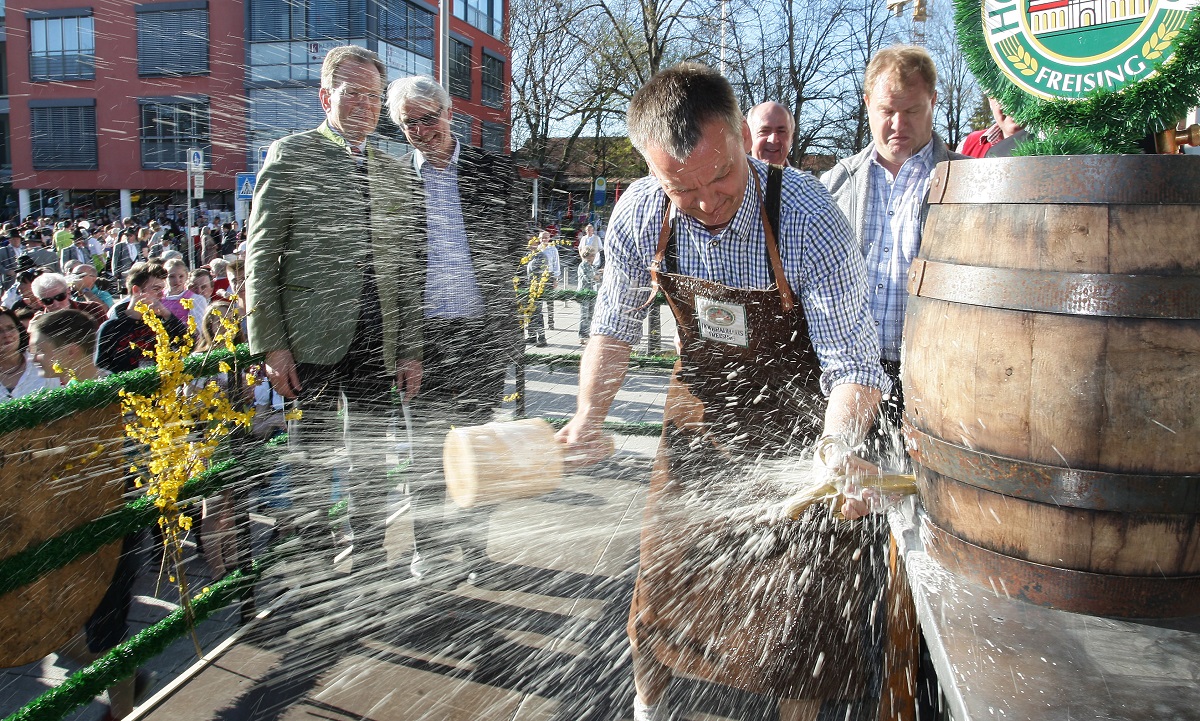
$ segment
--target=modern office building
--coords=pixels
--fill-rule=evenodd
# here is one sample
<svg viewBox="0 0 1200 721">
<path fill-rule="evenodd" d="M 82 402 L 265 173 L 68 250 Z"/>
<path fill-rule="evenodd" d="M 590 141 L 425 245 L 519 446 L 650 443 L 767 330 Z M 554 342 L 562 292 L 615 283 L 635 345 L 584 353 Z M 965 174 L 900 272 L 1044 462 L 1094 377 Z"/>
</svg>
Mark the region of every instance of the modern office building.
<svg viewBox="0 0 1200 721">
<path fill-rule="evenodd" d="M 236 172 L 257 170 L 261 147 L 288 133 L 315 127 L 323 117 L 317 94 L 320 65 L 329 47 L 352 42 L 376 50 L 386 60 L 390 80 L 419 72 L 436 75 L 437 6 L 420 0 L 189 0 L 141 3 L 124 0 L 20 0 L 7 6 L 5 49 L 8 102 L 8 123 L 0 126 L 10 140 L 12 179 L 21 212 L 68 216 L 98 215 L 185 218 L 187 149 L 200 147 L 205 159 L 204 197 L 197 207 L 208 214 L 233 215 Z M 460 0 L 451 7 L 449 75 L 456 131 L 469 143 L 503 151 L 508 149 L 509 48 L 504 41 L 507 9 L 503 0 Z M 404 151 L 399 130 L 386 121 L 380 128 L 390 152 Z"/>
</svg>

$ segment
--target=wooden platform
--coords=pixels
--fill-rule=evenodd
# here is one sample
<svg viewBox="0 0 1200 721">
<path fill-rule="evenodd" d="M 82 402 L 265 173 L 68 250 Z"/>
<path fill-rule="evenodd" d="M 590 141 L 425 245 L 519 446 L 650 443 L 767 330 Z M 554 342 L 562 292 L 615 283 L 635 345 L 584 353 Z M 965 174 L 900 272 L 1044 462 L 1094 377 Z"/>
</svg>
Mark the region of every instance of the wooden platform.
<svg viewBox="0 0 1200 721">
<path fill-rule="evenodd" d="M 620 438 L 617 456 L 585 475 L 570 476 L 559 490 L 537 499 L 501 504 L 490 516 L 488 552 L 492 570 L 484 581 L 442 592 L 425 589 L 411 580 L 406 566 L 412 526 L 404 514 L 388 530 L 389 557 L 402 562 L 385 578 L 360 579 L 352 575 L 333 578 L 304 601 L 290 594 L 215 660 L 147 704 L 135 718 L 157 721 L 196 720 L 255 721 L 308 719 L 394 721 L 536 721 L 556 719 L 616 720 L 631 717 L 633 687 L 625 625 L 635 569 L 649 463 L 657 438 Z M 776 712 L 764 699 L 684 680 L 671 688 L 676 707 L 692 709 L 689 719 L 770 719 Z"/>
</svg>

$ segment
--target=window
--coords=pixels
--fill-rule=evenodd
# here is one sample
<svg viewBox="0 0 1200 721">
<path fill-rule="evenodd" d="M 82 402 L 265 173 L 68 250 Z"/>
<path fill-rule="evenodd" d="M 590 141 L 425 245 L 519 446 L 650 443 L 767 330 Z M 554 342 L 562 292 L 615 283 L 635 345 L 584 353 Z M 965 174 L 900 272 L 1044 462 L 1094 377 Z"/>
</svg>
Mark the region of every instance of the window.
<svg viewBox="0 0 1200 721">
<path fill-rule="evenodd" d="M 453 111 L 451 121 L 451 131 L 464 145 L 474 145 L 474 138 L 473 134 L 474 122 L 474 117 Z"/>
<path fill-rule="evenodd" d="M 156 76 L 203 75 L 209 73 L 209 17 L 206 2 L 192 3 L 188 2 L 136 6 L 137 26 L 138 74 L 144 76 Z"/>
<path fill-rule="evenodd" d="M 403 0 L 380 0 L 380 31 L 382 39 L 420 55 L 432 58 L 435 23 L 434 13 Z"/>
<path fill-rule="evenodd" d="M 490 34 L 498 38 L 503 38 L 503 28 L 504 0 L 491 0 L 491 16 L 492 24 Z"/>
<path fill-rule="evenodd" d="M 95 99 L 76 100 L 56 100 L 30 101 L 31 121 L 31 139 L 34 169 L 74 169 L 93 170 L 98 168 Z"/>
<path fill-rule="evenodd" d="M 452 95 L 469 100 L 472 92 L 471 81 L 471 46 L 451 37 L 449 49 L 449 90 Z"/>
<path fill-rule="evenodd" d="M 482 125 L 481 147 L 487 151 L 501 154 L 506 152 L 505 142 L 507 133 L 507 126 L 503 123 L 485 122 Z"/>
<path fill-rule="evenodd" d="M 95 52 L 93 19 L 90 9 L 71 11 L 26 12 L 30 26 L 30 80 L 35 81 L 93 79 L 95 75 Z"/>
<path fill-rule="evenodd" d="M 503 34 L 503 20 L 504 0 L 454 0 L 454 15 L 474 27 L 498 38 Z"/>
<path fill-rule="evenodd" d="M 366 0 L 250 0 L 248 39 L 253 42 L 287 41 L 292 40 L 343 40 L 366 37 Z"/>
<path fill-rule="evenodd" d="M 341 39 L 353 37 L 363 37 L 366 33 L 366 0 L 307 0 L 307 7 L 305 31 L 305 39 Z"/>
<path fill-rule="evenodd" d="M 193 147 L 204 149 L 205 158 L 211 158 L 210 115 L 208 98 L 140 98 L 139 103 L 140 117 L 139 130 L 141 149 L 141 164 L 144 169 L 186 169 L 187 149 Z"/>
<path fill-rule="evenodd" d="M 9 115 L 0 115 L 0 169 L 11 171 L 12 166 L 10 148 L 10 132 Z"/>
<path fill-rule="evenodd" d="M 482 76 L 481 80 L 482 90 L 481 103 L 486 106 L 500 109 L 503 105 L 504 77 L 504 60 L 484 52 L 482 59 Z"/>
</svg>

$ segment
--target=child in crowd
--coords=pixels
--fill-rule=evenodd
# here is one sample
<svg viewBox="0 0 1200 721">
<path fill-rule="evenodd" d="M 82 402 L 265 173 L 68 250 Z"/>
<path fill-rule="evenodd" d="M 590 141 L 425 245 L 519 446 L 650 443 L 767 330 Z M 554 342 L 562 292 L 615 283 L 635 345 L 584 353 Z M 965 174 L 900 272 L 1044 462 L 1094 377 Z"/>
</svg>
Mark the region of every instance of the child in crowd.
<svg viewBox="0 0 1200 721">
<path fill-rule="evenodd" d="M 163 305 L 169 309 L 173 315 L 186 325 L 189 313 L 195 322 L 195 326 L 198 330 L 203 324 L 204 312 L 207 306 L 207 300 L 202 296 L 192 291 L 189 287 L 190 276 L 185 260 L 174 258 L 164 262 L 167 273 L 168 288 L 165 296 L 162 300 Z M 190 312 L 183 304 L 183 300 L 190 300 L 192 305 Z"/>
<path fill-rule="evenodd" d="M 599 280 L 599 271 L 597 264 L 599 252 L 594 246 L 584 246 L 580 251 L 581 262 L 578 268 L 578 281 L 577 290 L 584 291 L 595 291 Z M 580 314 L 579 335 L 581 345 L 586 345 L 590 334 L 590 327 L 595 298 L 581 299 L 579 301 Z"/>
<path fill-rule="evenodd" d="M 214 289 L 212 272 L 206 267 L 201 267 L 194 270 L 190 275 L 189 289 L 194 293 L 202 297 L 206 303 L 211 303 Z"/>
</svg>

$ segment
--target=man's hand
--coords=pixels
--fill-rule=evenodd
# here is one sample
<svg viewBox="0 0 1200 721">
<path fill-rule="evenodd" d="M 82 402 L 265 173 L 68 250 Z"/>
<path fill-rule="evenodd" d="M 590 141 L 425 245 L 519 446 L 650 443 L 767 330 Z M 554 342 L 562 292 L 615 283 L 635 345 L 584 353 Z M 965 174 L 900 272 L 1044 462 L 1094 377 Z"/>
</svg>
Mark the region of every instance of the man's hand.
<svg viewBox="0 0 1200 721">
<path fill-rule="evenodd" d="M 396 386 L 398 391 L 402 393 L 405 401 L 411 401 L 420 391 L 423 369 L 421 361 L 417 360 L 401 360 L 397 362 Z"/>
<path fill-rule="evenodd" d="M 577 415 L 556 433 L 555 439 L 564 446 L 564 465 L 567 470 L 590 466 L 609 456 L 613 448 L 611 441 L 602 433 L 600 424 L 587 422 L 582 415 Z"/>
<path fill-rule="evenodd" d="M 815 445 L 812 469 L 815 482 L 836 486 L 844 499 L 841 510 L 844 517 L 853 520 L 867 515 L 880 505 L 881 498 L 875 489 L 861 487 L 860 482 L 865 478 L 879 477 L 882 473 L 879 467 L 855 455 L 847 441 L 840 436 L 823 436 Z"/>
<path fill-rule="evenodd" d="M 266 352 L 265 357 L 265 367 L 268 378 L 273 389 L 287 399 L 293 399 L 297 397 L 301 389 L 294 359 L 292 354 L 288 348 Z"/>
</svg>

